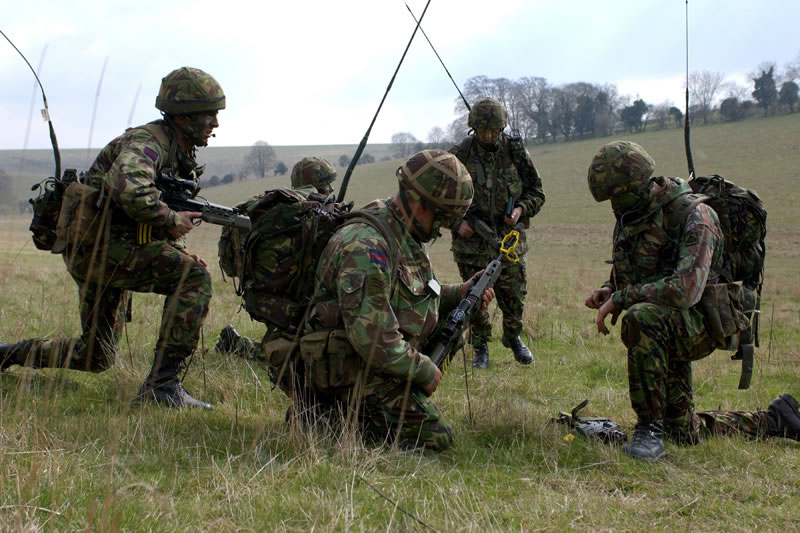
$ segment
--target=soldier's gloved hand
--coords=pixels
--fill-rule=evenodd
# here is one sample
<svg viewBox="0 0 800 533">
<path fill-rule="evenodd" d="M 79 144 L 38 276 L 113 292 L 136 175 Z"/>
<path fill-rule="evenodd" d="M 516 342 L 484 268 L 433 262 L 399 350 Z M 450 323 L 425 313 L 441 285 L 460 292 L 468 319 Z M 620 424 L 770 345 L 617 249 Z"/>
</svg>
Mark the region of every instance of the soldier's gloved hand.
<svg viewBox="0 0 800 533">
<path fill-rule="evenodd" d="M 588 308 L 593 309 L 598 309 L 611 297 L 612 291 L 610 287 L 603 287 L 599 289 L 593 290 L 587 298 L 585 304 Z"/>
<path fill-rule="evenodd" d="M 181 211 L 177 213 L 179 217 L 178 224 L 167 231 L 172 239 L 178 239 L 182 237 L 194 228 L 193 219 L 198 219 L 202 217 L 202 213 L 200 212 Z"/>
<path fill-rule="evenodd" d="M 470 238 L 475 234 L 472 228 L 467 222 L 462 220 L 458 228 L 457 233 L 462 237 L 466 238 Z"/>
<path fill-rule="evenodd" d="M 429 398 L 434 393 L 438 386 L 441 380 L 442 374 L 441 370 L 437 367 L 434 367 L 435 373 L 433 380 L 427 385 L 422 389 Z"/>
<path fill-rule="evenodd" d="M 612 316 L 611 321 L 612 326 L 616 324 L 618 318 L 622 309 L 618 309 L 614 303 L 612 298 L 608 298 L 602 305 L 599 310 L 595 321 L 597 326 L 598 332 L 604 335 L 608 335 L 609 331 L 605 324 L 605 319 L 609 312 Z"/>
</svg>

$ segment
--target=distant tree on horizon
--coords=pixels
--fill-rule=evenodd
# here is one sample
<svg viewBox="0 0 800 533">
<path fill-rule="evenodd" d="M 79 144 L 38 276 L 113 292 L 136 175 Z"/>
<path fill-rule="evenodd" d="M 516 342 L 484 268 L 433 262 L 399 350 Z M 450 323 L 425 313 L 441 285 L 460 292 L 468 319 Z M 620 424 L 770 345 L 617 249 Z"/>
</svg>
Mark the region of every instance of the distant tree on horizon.
<svg viewBox="0 0 800 533">
<path fill-rule="evenodd" d="M 782 84 L 779 94 L 778 103 L 781 105 L 789 106 L 790 110 L 790 114 L 794 112 L 794 105 L 798 102 L 800 90 L 798 84 L 793 81 L 787 81 Z"/>
<path fill-rule="evenodd" d="M 719 91 L 725 86 L 723 74 L 718 72 L 714 73 L 706 71 L 690 73 L 689 80 L 689 87 L 690 97 L 692 101 L 697 108 L 698 112 L 703 119 L 703 124 L 707 123 L 713 106 L 714 100 Z"/>
<path fill-rule="evenodd" d="M 340 167 L 345 168 L 349 166 L 350 162 L 350 157 L 345 154 L 341 154 L 338 159 L 338 163 Z"/>
<path fill-rule="evenodd" d="M 274 171 L 275 175 L 279 175 L 283 176 L 287 173 L 288 169 L 284 162 L 280 161 L 276 164 Z"/>
<path fill-rule="evenodd" d="M 276 157 L 274 150 L 267 142 L 260 140 L 253 145 L 248 153 L 245 157 L 243 169 L 263 179 L 270 170 L 274 168 Z"/>
</svg>

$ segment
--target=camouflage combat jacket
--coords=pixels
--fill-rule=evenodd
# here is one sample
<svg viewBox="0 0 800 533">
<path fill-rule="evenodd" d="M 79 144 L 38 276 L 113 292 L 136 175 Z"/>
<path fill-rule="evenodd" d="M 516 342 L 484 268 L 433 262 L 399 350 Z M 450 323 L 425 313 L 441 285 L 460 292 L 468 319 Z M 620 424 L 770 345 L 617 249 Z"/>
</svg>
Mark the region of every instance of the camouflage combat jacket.
<svg viewBox="0 0 800 533">
<path fill-rule="evenodd" d="M 716 283 L 715 271 L 722 267 L 723 237 L 716 212 L 706 204 L 698 204 L 681 222 L 670 217 L 680 210 L 681 202 L 691 200 L 684 194 L 693 192 L 687 182 L 679 178 L 656 177 L 652 179 L 663 188 L 654 195 L 644 215 L 632 220 L 617 220 L 614 233 L 613 265 L 610 280 L 603 285 L 612 288 L 614 304 L 621 309 L 627 309 L 638 302 L 647 302 L 672 308 L 680 312 L 690 333 L 697 334 L 703 327 L 700 312 L 693 307 L 699 302 L 707 282 Z"/>
<path fill-rule="evenodd" d="M 523 211 L 519 221 L 529 228 L 530 218 L 539 212 L 545 201 L 541 178 L 532 160 L 521 139 L 510 137 L 503 133 L 500 137 L 499 147 L 495 152 L 482 147 L 473 134 L 467 137 L 449 150 L 467 167 L 475 185 L 475 192 L 470 210 L 494 229 L 501 239 L 508 229 L 504 221 L 506 209 L 510 198 L 514 198 L 514 207 L 522 207 Z M 453 231 L 452 249 L 456 262 L 484 264 L 498 253 L 491 249 L 478 234 L 466 240 Z M 523 231 L 517 251 L 522 259 L 527 251 L 526 237 Z"/>
<path fill-rule="evenodd" d="M 110 194 L 112 202 L 111 232 L 115 239 L 136 239 L 140 245 L 153 240 L 170 240 L 167 231 L 178 224 L 178 215 L 159 199 L 160 192 L 155 185 L 155 179 L 159 172 L 168 168 L 177 168 L 179 178 L 195 179 L 197 166 L 192 154 L 187 154 L 179 147 L 173 131 L 161 119 L 143 126 L 127 129 L 124 133 L 107 144 L 97 157 L 87 173 L 89 184 L 98 187 L 102 186 L 106 194 Z"/>
<path fill-rule="evenodd" d="M 435 329 L 440 310 L 454 307 L 460 301 L 460 285 L 439 286 L 424 248 L 407 231 L 402 217 L 391 204 L 376 201 L 365 207 L 377 210 L 377 216 L 387 222 L 396 240 L 399 264 L 394 288 L 391 283 L 391 248 L 378 229 L 367 223 L 352 223 L 341 228 L 333 235 L 325 249 L 316 271 L 317 285 L 316 304 L 309 321 L 310 329 L 345 328 L 349 342 L 370 369 L 424 386 L 433 380 L 436 366 L 420 350 Z"/>
</svg>

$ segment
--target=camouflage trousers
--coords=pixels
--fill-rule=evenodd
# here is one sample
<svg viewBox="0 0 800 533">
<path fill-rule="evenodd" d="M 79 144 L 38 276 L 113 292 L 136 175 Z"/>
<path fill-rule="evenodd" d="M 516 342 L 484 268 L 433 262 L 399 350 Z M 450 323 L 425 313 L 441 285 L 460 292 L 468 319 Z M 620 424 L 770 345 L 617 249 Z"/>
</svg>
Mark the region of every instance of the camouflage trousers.
<svg viewBox="0 0 800 533">
<path fill-rule="evenodd" d="M 502 312 L 503 337 L 511 339 L 518 337 L 522 331 L 522 319 L 527 292 L 526 266 L 523 260 L 514 265 L 504 264 L 500 275 L 494 287 L 497 304 Z M 475 312 L 470 320 L 471 328 L 472 345 L 476 346 L 490 341 L 492 337 L 492 327 L 488 309 L 484 308 Z M 460 275 L 463 281 L 470 279 L 473 275 L 486 267 L 489 261 L 485 264 L 479 265 L 468 263 L 457 263 Z"/>
<path fill-rule="evenodd" d="M 321 391 L 304 388 L 303 365 L 298 359 L 282 371 L 268 366 L 270 379 L 294 401 L 293 408 L 310 415 L 312 419 L 331 412 L 341 420 L 351 421 L 355 419 L 362 434 L 368 441 L 382 443 L 397 443 L 401 449 L 425 448 L 436 451 L 442 451 L 450 447 L 453 441 L 453 431 L 451 425 L 440 413 L 437 407 L 418 386 L 412 384 L 409 388 L 406 383 L 380 375 L 372 375 L 365 385 L 334 391 Z"/>
<path fill-rule="evenodd" d="M 230 353 L 246 359 L 264 362 L 267 361 L 262 347 L 262 343 L 248 337 L 240 336 L 237 339 L 233 348 Z"/>
<path fill-rule="evenodd" d="M 691 362 L 708 356 L 714 349 L 711 339 L 703 328 L 698 336 L 690 334 L 680 313 L 667 307 L 648 303 L 638 303 L 629 308 L 622 320 L 622 340 L 628 350 L 628 376 L 631 405 L 640 423 L 663 423 L 666 435 L 679 443 L 698 443 L 701 435 L 722 435 L 738 433 L 761 437 L 767 433 L 767 411 L 744 412 L 740 411 L 713 411 L 694 413 Z"/>
<path fill-rule="evenodd" d="M 19 363 L 34 367 L 60 367 L 94 372 L 103 371 L 114 363 L 117 344 L 124 324 L 127 298 L 126 291 L 161 294 L 166 296 L 155 352 L 160 356 L 185 358 L 194 350 L 197 344 L 200 330 L 208 311 L 212 291 L 210 275 L 202 264 L 164 241 L 155 241 L 145 245 L 136 245 L 121 241 L 115 241 L 103 248 L 104 260 L 100 260 L 81 250 L 63 255 L 68 270 L 78 286 L 82 335 L 77 338 L 29 339 Z"/>
</svg>

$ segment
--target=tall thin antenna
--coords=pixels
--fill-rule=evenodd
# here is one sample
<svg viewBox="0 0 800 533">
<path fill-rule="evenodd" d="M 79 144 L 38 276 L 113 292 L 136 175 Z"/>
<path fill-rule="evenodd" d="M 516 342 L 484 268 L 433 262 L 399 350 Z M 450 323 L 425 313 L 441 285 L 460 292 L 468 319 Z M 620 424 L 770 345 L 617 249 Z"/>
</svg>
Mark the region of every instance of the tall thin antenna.
<svg viewBox="0 0 800 533">
<path fill-rule="evenodd" d="M 85 168 L 88 168 L 90 160 L 91 152 L 93 131 L 94 127 L 99 99 L 100 94 L 105 72 L 109 58 L 107 56 L 104 61 L 96 92 L 92 116 L 89 131 Z"/>
<path fill-rule="evenodd" d="M 689 179 L 693 178 L 696 174 L 691 150 L 690 137 L 689 95 L 689 39 L 688 16 L 688 0 L 685 0 L 685 30 L 686 70 L 685 110 L 684 125 L 684 133 L 685 149 L 689 173 Z"/>
<path fill-rule="evenodd" d="M 23 154 L 27 149 L 31 127 L 34 107 L 38 85 L 36 79 L 33 84 L 28 119 L 23 146 Z M 47 44 L 45 44 L 41 55 L 39 64 L 36 70 L 40 74 L 47 49 Z M 24 168 L 25 159 L 24 154 L 20 161 L 20 175 Z"/>
</svg>

